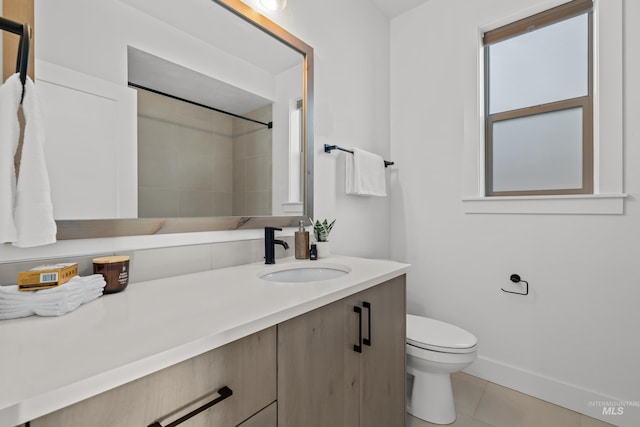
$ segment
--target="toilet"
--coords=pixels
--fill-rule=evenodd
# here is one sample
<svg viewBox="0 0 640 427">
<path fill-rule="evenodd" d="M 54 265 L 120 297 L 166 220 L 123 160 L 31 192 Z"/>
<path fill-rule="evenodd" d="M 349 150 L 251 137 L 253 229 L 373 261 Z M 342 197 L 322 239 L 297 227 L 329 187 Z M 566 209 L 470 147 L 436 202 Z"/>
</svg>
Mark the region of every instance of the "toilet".
<svg viewBox="0 0 640 427">
<path fill-rule="evenodd" d="M 466 330 L 444 322 L 429 318 L 407 314 L 406 336 L 407 365 L 408 381 L 407 412 L 416 417 L 434 424 L 450 424 L 456 420 L 456 415 L 452 392 L 450 374 L 462 370 L 471 364 L 477 357 L 477 338 Z"/>
</svg>

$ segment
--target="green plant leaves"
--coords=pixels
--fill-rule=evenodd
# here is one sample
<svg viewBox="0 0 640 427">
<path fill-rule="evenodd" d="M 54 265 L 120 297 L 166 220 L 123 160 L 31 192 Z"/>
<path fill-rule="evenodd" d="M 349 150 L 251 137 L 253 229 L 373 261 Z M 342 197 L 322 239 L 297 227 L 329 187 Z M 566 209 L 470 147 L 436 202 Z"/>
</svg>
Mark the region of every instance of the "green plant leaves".
<svg viewBox="0 0 640 427">
<path fill-rule="evenodd" d="M 325 219 L 321 222 L 319 219 L 314 221 L 310 218 L 311 223 L 313 227 L 314 234 L 316 241 L 321 242 L 328 241 L 328 237 L 337 219 L 335 219 L 329 223 L 327 219 Z"/>
</svg>

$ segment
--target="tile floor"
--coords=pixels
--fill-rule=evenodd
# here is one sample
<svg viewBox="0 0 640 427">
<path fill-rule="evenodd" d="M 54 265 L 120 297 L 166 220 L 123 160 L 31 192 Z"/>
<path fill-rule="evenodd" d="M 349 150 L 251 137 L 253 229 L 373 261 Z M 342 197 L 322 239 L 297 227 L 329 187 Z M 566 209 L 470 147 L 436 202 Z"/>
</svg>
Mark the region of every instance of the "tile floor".
<svg viewBox="0 0 640 427">
<path fill-rule="evenodd" d="M 449 426 L 462 427 L 606 427 L 611 425 L 575 412 L 510 389 L 461 372 L 452 375 L 452 384 L 457 415 L 457 420 Z M 426 422 L 408 415 L 406 427 L 430 427 L 439 425 Z"/>
</svg>

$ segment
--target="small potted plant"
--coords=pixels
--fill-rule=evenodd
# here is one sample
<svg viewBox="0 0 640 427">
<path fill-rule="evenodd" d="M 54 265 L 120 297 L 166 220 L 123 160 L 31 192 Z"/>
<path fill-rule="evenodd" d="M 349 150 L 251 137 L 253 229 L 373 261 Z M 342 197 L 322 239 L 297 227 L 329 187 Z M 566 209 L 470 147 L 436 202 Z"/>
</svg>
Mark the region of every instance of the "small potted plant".
<svg viewBox="0 0 640 427">
<path fill-rule="evenodd" d="M 330 250 L 328 238 L 331 231 L 336 221 L 335 219 L 329 223 L 327 219 L 324 219 L 322 222 L 319 220 L 314 221 L 310 219 L 313 229 L 314 236 L 316 241 L 316 249 L 317 247 L 318 258 L 327 257 L 330 255 Z"/>
</svg>

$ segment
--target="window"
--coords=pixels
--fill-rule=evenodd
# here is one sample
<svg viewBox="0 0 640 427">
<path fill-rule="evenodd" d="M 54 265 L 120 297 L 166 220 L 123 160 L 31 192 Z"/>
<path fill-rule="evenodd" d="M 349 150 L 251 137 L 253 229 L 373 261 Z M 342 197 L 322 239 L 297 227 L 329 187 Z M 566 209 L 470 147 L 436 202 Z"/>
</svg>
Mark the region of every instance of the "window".
<svg viewBox="0 0 640 427">
<path fill-rule="evenodd" d="M 594 193 L 593 128 L 592 0 L 576 0 L 484 33 L 483 38 L 485 62 L 485 196 L 508 196 L 590 194 Z"/>
</svg>

